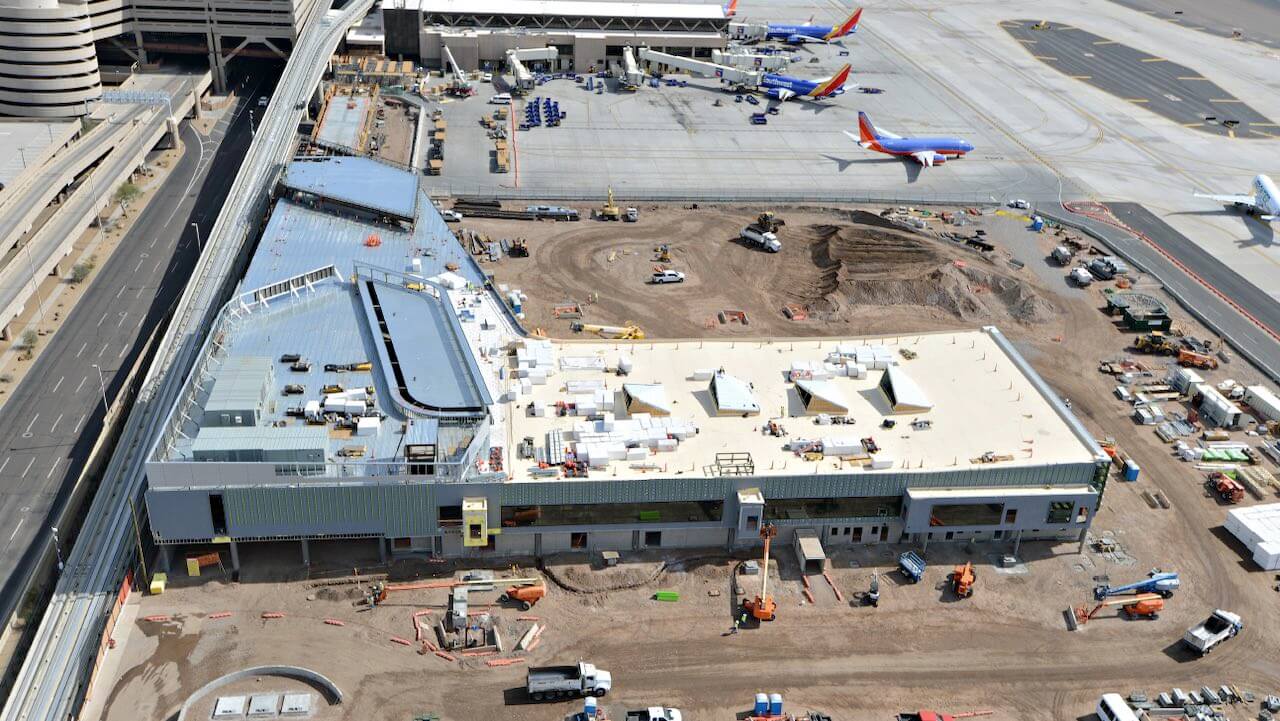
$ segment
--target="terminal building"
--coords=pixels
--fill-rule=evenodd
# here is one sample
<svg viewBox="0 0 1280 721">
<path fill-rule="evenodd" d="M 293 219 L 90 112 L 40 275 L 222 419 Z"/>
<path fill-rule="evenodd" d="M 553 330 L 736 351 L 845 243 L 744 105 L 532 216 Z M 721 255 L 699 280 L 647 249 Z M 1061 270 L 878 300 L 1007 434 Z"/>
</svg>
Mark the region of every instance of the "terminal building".
<svg viewBox="0 0 1280 721">
<path fill-rule="evenodd" d="M 554 47 L 559 57 L 545 71 L 605 69 L 622 63 L 623 48 L 645 46 L 682 55 L 709 58 L 713 49 L 725 49 L 729 20 L 720 4 L 593 2 L 574 0 L 408 0 L 382 4 L 382 27 L 386 55 L 418 58 L 425 67 L 443 67 L 443 47 L 447 46 L 463 70 L 502 70 L 508 50 Z"/>
<path fill-rule="evenodd" d="M 1108 478 L 1109 457 L 997 328 L 893 337 L 788 340 L 556 341 L 526 336 L 512 307 L 451 233 L 413 174 L 366 158 L 333 157 L 295 161 L 285 170 L 274 207 L 236 297 L 225 305 L 149 457 L 147 507 L 153 538 L 165 547 L 226 542 L 234 553 L 245 542 L 294 541 L 341 538 L 375 540 L 382 552 L 464 556 L 543 555 L 562 551 L 735 546 L 757 543 L 762 524 L 774 524 L 788 543 L 798 531 L 824 545 L 1084 538 Z"/>
<path fill-rule="evenodd" d="M 76 117 L 89 114 L 102 97 L 102 86 L 109 69 L 123 67 L 125 75 L 134 63 L 146 63 L 159 52 L 206 56 L 219 92 L 225 88 L 225 63 L 238 55 L 285 57 L 304 25 L 322 4 L 312 0 L 122 0 L 0 0 L 0 115 L 28 117 Z"/>
</svg>

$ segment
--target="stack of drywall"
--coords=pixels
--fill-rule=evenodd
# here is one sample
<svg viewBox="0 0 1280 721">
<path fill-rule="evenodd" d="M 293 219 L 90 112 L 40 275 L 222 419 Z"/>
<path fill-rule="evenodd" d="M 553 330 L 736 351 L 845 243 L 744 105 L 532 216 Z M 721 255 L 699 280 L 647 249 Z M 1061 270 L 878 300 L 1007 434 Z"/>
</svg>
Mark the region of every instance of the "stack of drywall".
<svg viewBox="0 0 1280 721">
<path fill-rule="evenodd" d="M 798 360 L 791 363 L 789 374 L 789 379 L 793 382 L 797 380 L 828 380 L 832 375 L 823 361 L 816 361 Z"/>
<path fill-rule="evenodd" d="M 850 362 L 863 366 L 865 368 L 883 370 L 896 363 L 893 352 L 886 346 L 878 344 L 874 345 L 860 345 L 844 343 L 838 345 L 834 354 L 844 359 L 846 364 Z"/>
<path fill-rule="evenodd" d="M 464 277 L 450 271 L 446 271 L 430 278 L 429 280 L 450 290 L 457 291 L 467 288 L 468 282 Z M 419 267 L 417 272 L 421 272 Z"/>
<path fill-rule="evenodd" d="M 516 352 L 517 371 L 539 369 L 543 377 L 554 374 L 555 362 L 555 355 L 554 348 L 549 340 L 525 339 L 517 345 Z M 517 377 L 521 377 L 517 372 Z"/>
<path fill-rule="evenodd" d="M 1280 503 L 1275 503 L 1231 510 L 1227 516 L 1225 527 L 1251 551 L 1254 561 L 1265 570 L 1280 570 Z"/>
<path fill-rule="evenodd" d="M 615 392 L 601 388 L 597 390 L 571 394 L 568 402 L 572 404 L 571 415 L 580 416 L 591 416 L 606 410 L 611 411 L 615 404 Z"/>
<path fill-rule="evenodd" d="M 354 389 L 343 393 L 327 394 L 324 399 L 323 406 L 325 412 L 338 413 L 354 416 L 362 415 L 366 411 L 365 394 L 364 389 Z"/>
<path fill-rule="evenodd" d="M 821 441 L 823 453 L 827 455 L 847 455 L 860 454 L 864 452 L 864 448 L 860 439 L 848 437 L 824 437 Z"/>
<path fill-rule="evenodd" d="M 1166 417 L 1162 408 L 1159 404 L 1151 403 L 1144 405 L 1140 405 L 1136 407 L 1133 415 L 1135 421 L 1143 425 L 1156 425 L 1165 421 Z"/>
<path fill-rule="evenodd" d="M 647 414 L 637 414 L 629 419 L 617 420 L 608 413 L 604 419 L 596 422 L 578 421 L 573 426 L 574 450 L 579 458 L 591 465 L 601 466 L 612 460 L 643 460 L 650 451 L 665 452 L 676 451 L 679 442 L 697 434 L 697 428 L 691 422 L 667 417 L 653 417 Z"/>
</svg>

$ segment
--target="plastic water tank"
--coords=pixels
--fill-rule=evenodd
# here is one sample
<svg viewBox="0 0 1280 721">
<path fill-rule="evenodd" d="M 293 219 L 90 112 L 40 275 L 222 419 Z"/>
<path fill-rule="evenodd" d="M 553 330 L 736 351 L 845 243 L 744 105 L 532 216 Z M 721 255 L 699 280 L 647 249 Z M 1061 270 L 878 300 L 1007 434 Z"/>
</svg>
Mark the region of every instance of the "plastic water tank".
<svg viewBox="0 0 1280 721">
<path fill-rule="evenodd" d="M 767 694 L 763 693 L 757 693 L 755 696 L 754 710 L 753 711 L 754 715 L 759 716 L 768 714 L 769 704 L 769 698 Z"/>
<path fill-rule="evenodd" d="M 783 714 L 783 699 L 781 694 L 777 693 L 773 693 L 769 695 L 769 714 L 775 716 Z"/>
</svg>

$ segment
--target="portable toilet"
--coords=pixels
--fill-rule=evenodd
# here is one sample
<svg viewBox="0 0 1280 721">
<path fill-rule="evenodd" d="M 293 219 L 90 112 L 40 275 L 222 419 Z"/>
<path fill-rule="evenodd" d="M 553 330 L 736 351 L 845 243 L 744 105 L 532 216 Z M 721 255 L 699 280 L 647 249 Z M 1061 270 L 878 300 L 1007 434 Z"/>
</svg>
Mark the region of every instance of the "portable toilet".
<svg viewBox="0 0 1280 721">
<path fill-rule="evenodd" d="M 755 701 L 753 709 L 753 715 L 758 716 L 762 716 L 768 714 L 769 708 L 769 698 L 767 694 L 763 693 L 757 693 L 755 696 Z"/>
<path fill-rule="evenodd" d="M 783 712 L 783 700 L 781 694 L 777 693 L 773 693 L 769 695 L 769 715 L 774 716 L 780 716 Z"/>
<path fill-rule="evenodd" d="M 598 708 L 598 702 L 596 698 L 591 695 L 584 700 L 584 717 L 588 719 L 594 719 L 596 716 Z"/>
<path fill-rule="evenodd" d="M 1140 469 L 1139 465 L 1134 460 L 1126 460 L 1124 467 L 1124 479 L 1130 482 L 1134 482 L 1138 480 Z"/>
<path fill-rule="evenodd" d="M 1039 232 L 1044 228 L 1044 221 L 1042 217 L 1037 215 L 1032 218 L 1031 230 Z"/>
</svg>

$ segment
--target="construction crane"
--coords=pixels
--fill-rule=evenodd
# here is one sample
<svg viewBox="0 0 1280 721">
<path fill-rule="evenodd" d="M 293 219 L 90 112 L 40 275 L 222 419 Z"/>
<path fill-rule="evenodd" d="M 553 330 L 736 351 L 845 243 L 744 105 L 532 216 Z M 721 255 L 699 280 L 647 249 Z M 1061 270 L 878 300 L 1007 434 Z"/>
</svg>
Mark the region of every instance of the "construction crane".
<svg viewBox="0 0 1280 721">
<path fill-rule="evenodd" d="M 1091 610 L 1084 607 L 1075 608 L 1075 615 L 1077 623 L 1082 625 L 1093 619 L 1105 608 L 1116 606 L 1122 606 L 1121 610 L 1131 619 L 1144 618 L 1150 620 L 1156 620 L 1164 607 L 1164 599 L 1157 593 L 1148 593 L 1129 597 L 1110 599 L 1099 602 Z"/>
<path fill-rule="evenodd" d="M 631 321 L 627 321 L 623 326 L 610 326 L 593 324 L 573 323 L 570 329 L 576 332 L 583 332 L 594 333 L 602 338 L 628 340 L 642 340 L 646 337 L 644 331 Z"/>
<path fill-rule="evenodd" d="M 777 534 L 777 528 L 772 524 L 766 524 L 761 527 L 760 536 L 764 542 L 763 560 L 761 571 L 761 586 L 759 595 L 744 602 L 744 609 L 758 621 L 773 621 L 776 617 L 776 604 L 773 598 L 768 593 L 769 564 L 771 541 Z"/>
<path fill-rule="evenodd" d="M 457 63 L 447 45 L 443 45 L 442 50 L 446 65 L 448 66 L 453 76 L 453 80 L 447 90 L 450 94 L 462 97 L 468 97 L 474 94 L 475 90 Z"/>
<path fill-rule="evenodd" d="M 1146 593 L 1155 593 L 1165 598 L 1170 598 L 1180 586 L 1180 575 L 1176 572 L 1151 571 L 1144 580 L 1121 586 L 1100 585 L 1094 588 L 1095 599 L 1101 601 L 1109 597 L 1129 593 L 1141 594 Z"/>
</svg>

